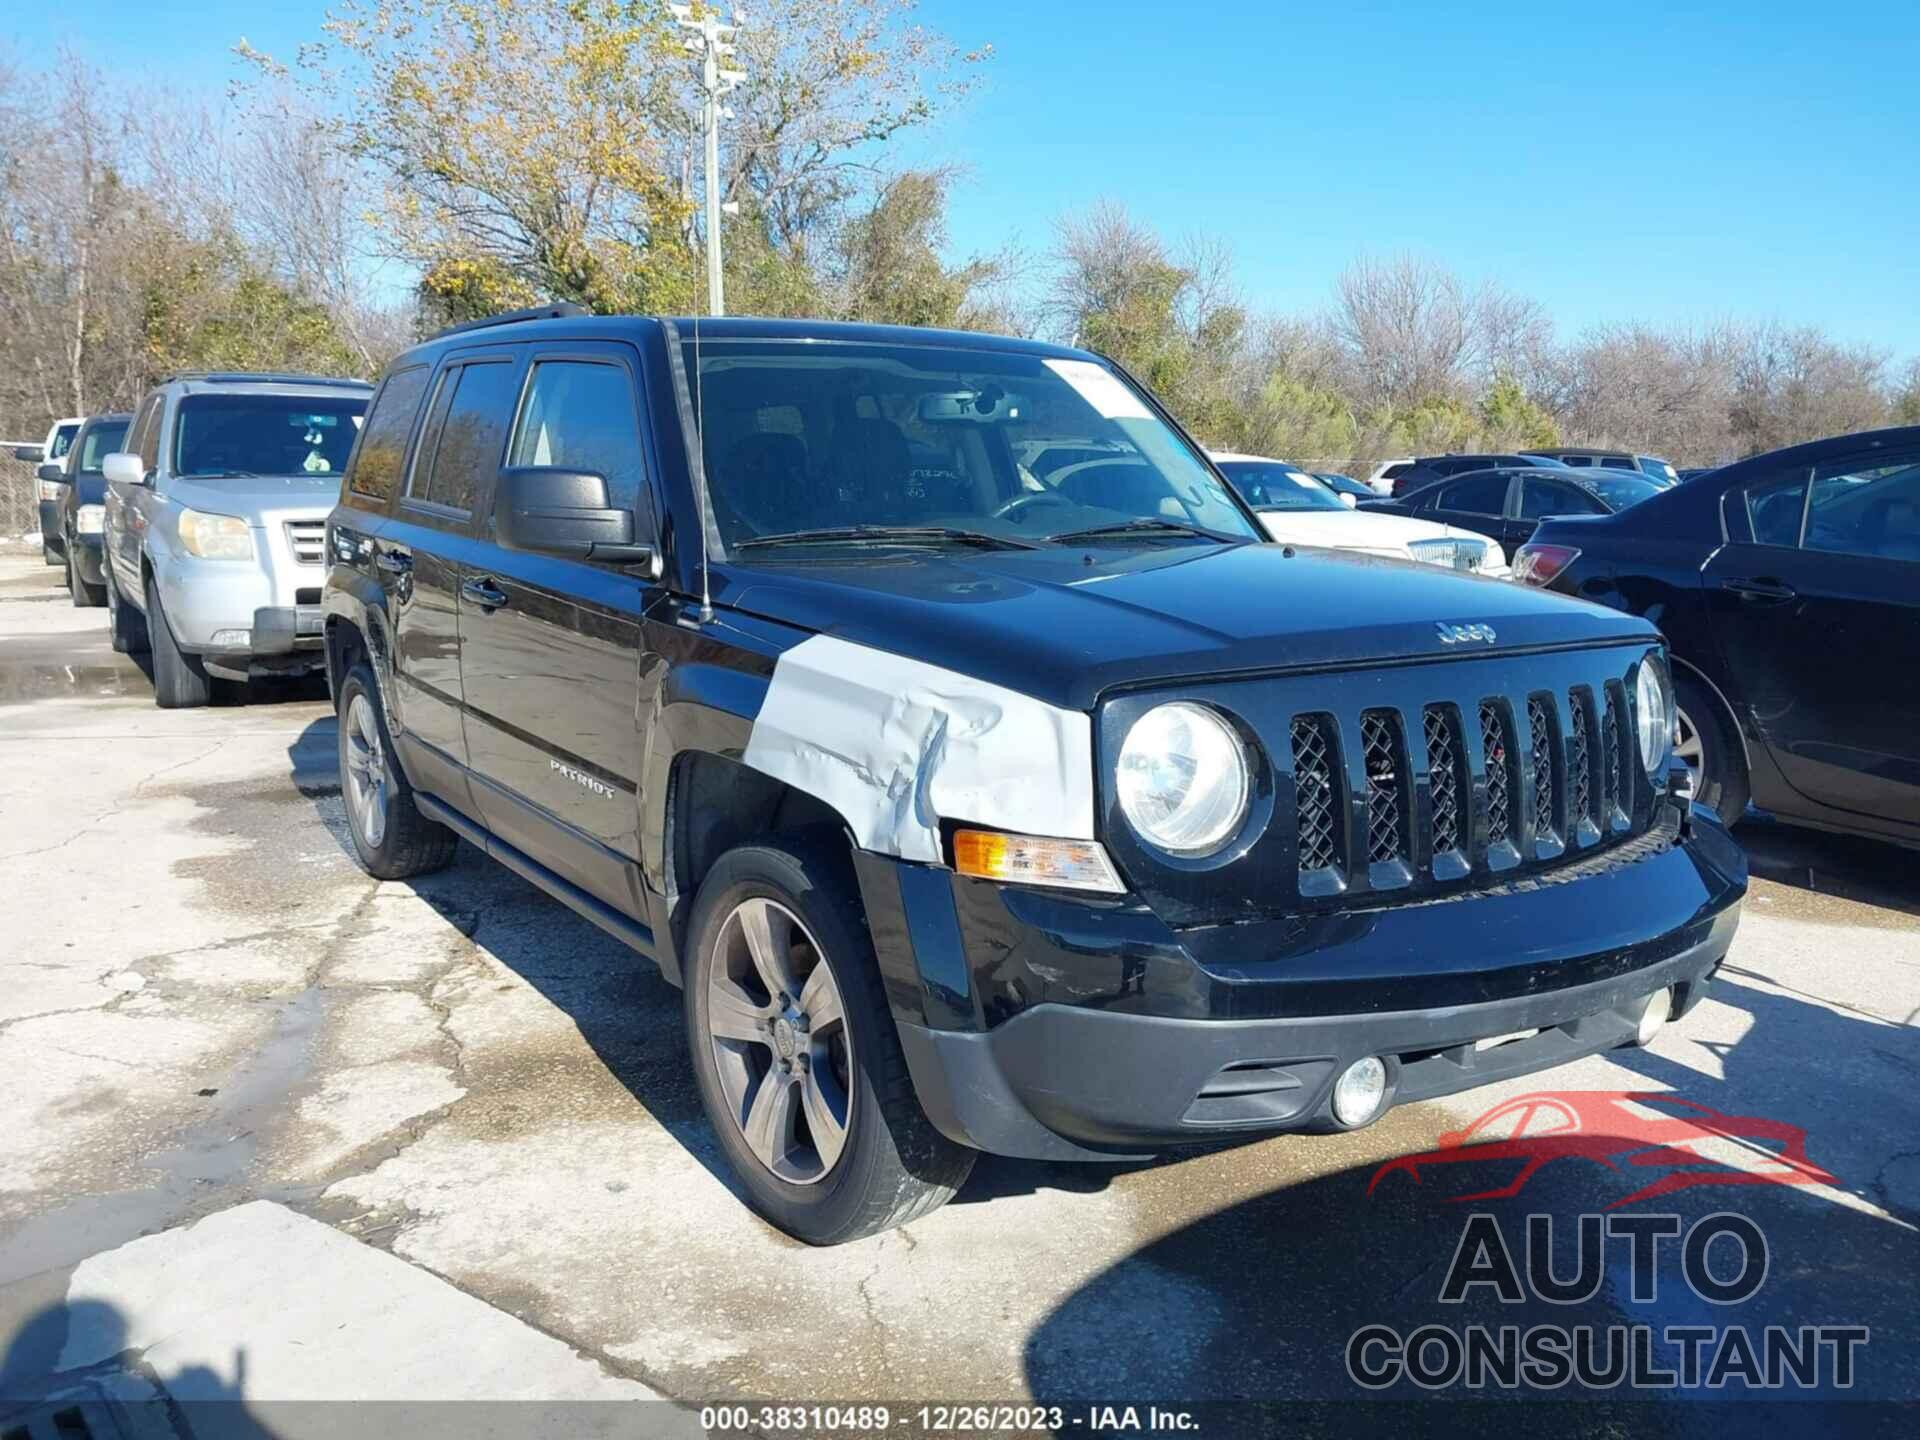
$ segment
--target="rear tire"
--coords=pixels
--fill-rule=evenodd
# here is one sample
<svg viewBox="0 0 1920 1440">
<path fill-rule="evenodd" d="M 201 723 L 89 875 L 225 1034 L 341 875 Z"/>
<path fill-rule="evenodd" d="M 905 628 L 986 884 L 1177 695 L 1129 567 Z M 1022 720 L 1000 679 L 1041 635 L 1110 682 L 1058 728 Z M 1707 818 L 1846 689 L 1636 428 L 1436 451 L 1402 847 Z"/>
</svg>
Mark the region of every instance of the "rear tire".
<svg viewBox="0 0 1920 1440">
<path fill-rule="evenodd" d="M 212 681 L 199 657 L 181 650 L 164 614 L 157 587 L 150 578 L 145 589 L 148 624 L 151 640 L 156 703 L 163 709 L 198 708 L 207 705 L 212 695 Z"/>
<path fill-rule="evenodd" d="M 340 780 L 353 847 L 362 867 L 379 880 L 399 880 L 444 868 L 456 854 L 458 838 L 454 831 L 423 814 L 414 803 L 414 791 L 398 762 L 380 703 L 375 678 L 366 663 L 353 666 L 339 688 L 337 709 Z"/>
<path fill-rule="evenodd" d="M 811 1245 L 840 1244 L 909 1223 L 950 1200 L 971 1171 L 977 1153 L 948 1140 L 929 1121 L 914 1092 L 846 854 L 837 837 L 781 836 L 731 850 L 717 861 L 699 889 L 690 923 L 685 1008 L 693 1071 L 704 1108 L 750 1206 L 774 1226 Z M 759 1123 L 778 1107 L 779 1120 Z"/>
<path fill-rule="evenodd" d="M 149 638 L 145 617 L 122 600 L 110 561 L 103 561 L 111 647 L 115 653 L 130 655 L 146 654 L 149 649 Z"/>
<path fill-rule="evenodd" d="M 1730 719 L 1705 685 L 1685 675 L 1674 676 L 1675 699 L 1679 714 L 1680 741 L 1675 753 L 1686 762 L 1693 779 L 1693 800 L 1714 810 L 1728 827 L 1742 819 L 1750 799 L 1750 779 L 1744 755 Z"/>
</svg>

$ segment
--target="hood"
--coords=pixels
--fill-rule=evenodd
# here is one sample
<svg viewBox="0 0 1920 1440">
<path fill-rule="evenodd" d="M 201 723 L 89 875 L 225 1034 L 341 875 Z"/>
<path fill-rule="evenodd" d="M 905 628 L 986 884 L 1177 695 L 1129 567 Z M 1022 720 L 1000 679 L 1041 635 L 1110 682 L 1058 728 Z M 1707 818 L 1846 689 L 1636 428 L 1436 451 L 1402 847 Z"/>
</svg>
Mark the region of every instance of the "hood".
<svg viewBox="0 0 1920 1440">
<path fill-rule="evenodd" d="M 303 518 L 326 518 L 340 495 L 341 477 L 335 473 L 322 475 L 256 476 L 225 478 L 177 478 L 168 483 L 167 497 L 188 508 L 239 517 L 258 525 L 274 519 Z"/>
<path fill-rule="evenodd" d="M 1440 640 L 1439 625 L 1488 625 L 1496 639 L 1473 644 L 1471 653 L 1658 638 L 1651 624 L 1613 610 L 1497 580 L 1365 555 L 1251 544 L 1224 546 L 1178 544 L 1138 549 L 1053 547 L 1028 552 L 844 553 L 715 567 L 715 598 L 759 616 L 976 676 L 1065 708 L 1090 709 L 1104 691 L 1189 678 L 1414 659 L 1439 660 L 1461 652 Z"/>
</svg>

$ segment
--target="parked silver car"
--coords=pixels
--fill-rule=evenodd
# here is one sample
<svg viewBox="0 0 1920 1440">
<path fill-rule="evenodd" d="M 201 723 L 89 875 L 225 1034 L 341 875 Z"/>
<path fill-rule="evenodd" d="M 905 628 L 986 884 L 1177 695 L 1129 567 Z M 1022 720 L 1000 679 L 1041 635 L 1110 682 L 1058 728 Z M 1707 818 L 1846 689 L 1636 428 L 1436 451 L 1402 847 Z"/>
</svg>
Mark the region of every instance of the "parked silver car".
<svg viewBox="0 0 1920 1440">
<path fill-rule="evenodd" d="M 157 702 L 163 709 L 205 705 L 217 680 L 240 682 L 261 673 L 298 674 L 323 669 L 319 599 L 324 576 L 324 529 L 372 390 L 366 382 L 303 376 L 244 374 L 182 374 L 162 382 L 143 398 L 123 450 L 107 457 L 104 529 L 107 594 L 114 648 L 124 653 L 151 650 Z"/>
</svg>

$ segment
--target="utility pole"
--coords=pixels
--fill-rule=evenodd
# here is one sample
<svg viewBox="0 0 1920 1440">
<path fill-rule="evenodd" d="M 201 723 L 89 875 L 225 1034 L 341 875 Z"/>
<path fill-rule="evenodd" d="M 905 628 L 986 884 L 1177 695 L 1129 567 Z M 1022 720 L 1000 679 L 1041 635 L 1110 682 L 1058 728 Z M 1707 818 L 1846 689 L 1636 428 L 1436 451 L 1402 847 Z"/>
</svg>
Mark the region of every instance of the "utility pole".
<svg viewBox="0 0 1920 1440">
<path fill-rule="evenodd" d="M 722 203 L 719 170 L 719 124 L 722 118 L 732 118 L 732 112 L 721 105 L 721 98 L 745 81 L 744 71 L 723 67 L 723 61 L 735 53 L 736 47 L 730 42 L 744 21 L 737 11 L 732 24 L 722 24 L 716 8 L 704 3 L 697 19 L 690 4 L 674 4 L 668 8 L 679 25 L 693 32 L 684 42 L 685 49 L 701 61 L 701 87 L 705 96 L 703 108 L 706 230 L 709 301 L 709 314 L 724 315 L 721 230 L 723 212 L 737 213 L 738 206 Z"/>
</svg>

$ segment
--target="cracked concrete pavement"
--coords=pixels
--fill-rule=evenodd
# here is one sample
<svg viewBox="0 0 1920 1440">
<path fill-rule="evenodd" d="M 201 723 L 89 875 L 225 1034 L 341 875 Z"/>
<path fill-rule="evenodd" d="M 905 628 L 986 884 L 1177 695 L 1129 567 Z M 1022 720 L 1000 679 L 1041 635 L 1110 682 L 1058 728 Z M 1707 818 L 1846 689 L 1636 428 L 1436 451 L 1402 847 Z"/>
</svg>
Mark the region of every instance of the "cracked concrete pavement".
<svg viewBox="0 0 1920 1440">
<path fill-rule="evenodd" d="M 0 1010 L 0 1356 L 29 1313 L 82 1295 L 75 1277 L 165 1254 L 203 1254 L 236 1214 L 235 1260 L 297 1315 L 328 1256 L 367 1255 L 445 1288 L 421 1324 L 448 1326 L 448 1295 L 517 1323 L 557 1376 L 684 1399 L 875 1400 L 1349 1395 L 1340 1349 L 1358 1323 L 1439 1315 L 1431 1277 L 1450 1255 L 1462 1212 L 1418 1187 L 1366 1188 L 1374 1167 L 1528 1089 L 1671 1090 L 1725 1112 L 1800 1124 L 1837 1187 L 1693 1189 L 1663 1202 L 1689 1214 L 1739 1207 L 1766 1227 L 1776 1262 L 1758 1322 L 1872 1322 L 1871 1393 L 1912 1398 L 1920 1199 L 1920 896 L 1911 855 L 1752 827 L 1759 878 L 1728 972 L 1708 1001 L 1644 1052 L 1616 1052 L 1512 1085 L 1400 1111 L 1354 1136 L 1276 1139 L 1114 1170 L 985 1160 L 956 1203 L 902 1230 L 828 1252 L 797 1245 L 763 1226 L 733 1196 L 686 1073 L 678 996 L 645 962 L 465 845 L 450 870 L 414 883 L 373 882 L 349 858 L 335 772 L 335 723 L 320 690 L 256 687 L 244 706 L 161 713 L 140 670 L 108 651 L 101 612 L 70 609 L 50 569 L 0 555 Z M 1525 1203 L 1569 1214 L 1625 1192 L 1595 1167 L 1545 1171 Z M 414 1350 L 407 1366 L 349 1365 L 360 1394 L 440 1394 Z M 212 1298 L 195 1323 L 238 1348 L 257 1341 L 258 1311 Z M 297 1355 L 249 1372 L 250 1399 L 302 1398 Z M 130 1279 L 121 1296 L 137 1329 L 156 1300 Z M 1646 1320 L 1610 1289 L 1597 1308 Z M 464 1364 L 449 1331 L 445 1365 Z"/>
</svg>

